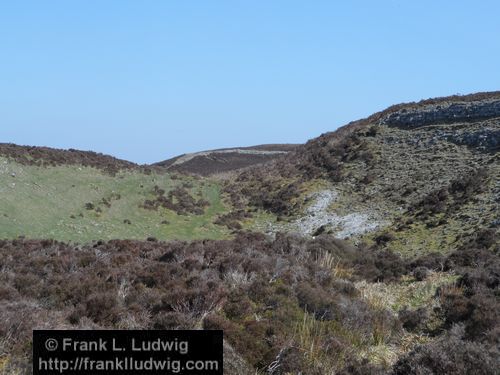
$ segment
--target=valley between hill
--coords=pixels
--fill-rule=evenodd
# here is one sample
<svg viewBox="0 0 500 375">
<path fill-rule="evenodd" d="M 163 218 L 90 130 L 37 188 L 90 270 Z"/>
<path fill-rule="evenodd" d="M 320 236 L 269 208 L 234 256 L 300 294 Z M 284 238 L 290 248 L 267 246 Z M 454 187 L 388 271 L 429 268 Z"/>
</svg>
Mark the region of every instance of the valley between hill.
<svg viewBox="0 0 500 375">
<path fill-rule="evenodd" d="M 224 329 L 225 373 L 234 374 L 494 374 L 500 366 L 498 349 L 500 266 L 500 92 L 432 99 L 397 105 L 297 146 L 281 145 L 261 146 L 240 153 L 239 148 L 201 152 L 145 167 L 92 152 L 0 144 L 0 372 L 10 374 L 30 373 L 32 328 L 58 329 Z"/>
</svg>

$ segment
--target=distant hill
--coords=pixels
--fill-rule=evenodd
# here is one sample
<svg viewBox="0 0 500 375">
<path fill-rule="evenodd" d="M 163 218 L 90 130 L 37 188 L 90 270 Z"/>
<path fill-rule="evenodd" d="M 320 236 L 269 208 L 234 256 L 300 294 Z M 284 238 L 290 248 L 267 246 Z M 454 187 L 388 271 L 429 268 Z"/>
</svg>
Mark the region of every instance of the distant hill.
<svg viewBox="0 0 500 375">
<path fill-rule="evenodd" d="M 176 171 L 195 174 L 205 176 L 234 171 L 253 166 L 265 163 L 280 157 L 296 149 L 298 145 L 290 144 L 271 144 L 248 147 L 229 148 L 205 151 L 181 155 L 155 164 L 153 166 L 163 167 L 171 171 Z"/>
<path fill-rule="evenodd" d="M 140 169 L 147 172 L 153 169 L 159 172 L 163 171 L 180 172 L 203 176 L 208 176 L 220 173 L 230 172 L 265 163 L 278 158 L 296 149 L 299 145 L 289 144 L 274 144 L 220 149 L 183 154 L 173 158 L 150 165 L 141 165 L 100 153 L 73 149 L 61 149 L 39 146 L 27 146 L 8 143 L 0 143 L 0 157 L 5 157 L 22 165 L 39 166 L 52 166 L 77 165 L 96 168 L 109 173 L 114 174 L 122 170 Z"/>
<path fill-rule="evenodd" d="M 110 173 L 114 173 L 124 169 L 132 169 L 138 167 L 135 163 L 123 160 L 107 155 L 90 151 L 84 151 L 72 149 L 67 150 L 36 146 L 22 146 L 9 143 L 0 143 L 0 155 L 23 165 L 46 166 L 79 165 L 100 169 Z"/>
</svg>

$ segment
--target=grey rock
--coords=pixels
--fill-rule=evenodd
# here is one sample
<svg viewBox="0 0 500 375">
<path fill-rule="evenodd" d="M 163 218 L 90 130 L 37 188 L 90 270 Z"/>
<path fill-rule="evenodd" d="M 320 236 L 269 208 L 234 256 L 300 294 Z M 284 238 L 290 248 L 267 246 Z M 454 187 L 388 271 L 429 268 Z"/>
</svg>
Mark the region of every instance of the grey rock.
<svg viewBox="0 0 500 375">
<path fill-rule="evenodd" d="M 428 125 L 444 123 L 462 122 L 500 117 L 500 100 L 491 100 L 487 101 L 463 102 L 434 105 L 429 105 L 407 109 L 405 108 L 391 113 L 380 120 L 380 124 L 407 129 L 412 129 Z"/>
</svg>

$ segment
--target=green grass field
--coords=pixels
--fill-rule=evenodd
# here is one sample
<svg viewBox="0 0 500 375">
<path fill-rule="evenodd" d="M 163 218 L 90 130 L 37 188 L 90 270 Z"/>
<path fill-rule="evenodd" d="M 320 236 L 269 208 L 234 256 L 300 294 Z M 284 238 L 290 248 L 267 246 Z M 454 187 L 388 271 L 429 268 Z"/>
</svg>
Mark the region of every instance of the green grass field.
<svg viewBox="0 0 500 375">
<path fill-rule="evenodd" d="M 113 177 L 103 173 L 97 169 L 75 166 L 65 166 L 44 168 L 17 164 L 4 158 L 0 158 L 0 238 L 14 238 L 22 235 L 28 238 L 52 238 L 63 241 L 86 242 L 98 239 L 144 239 L 151 236 L 161 240 L 178 239 L 217 239 L 229 237 L 229 232 L 223 227 L 212 224 L 216 216 L 227 211 L 220 197 L 220 187 L 216 182 L 208 180 L 199 180 L 185 176 L 174 180 L 170 174 L 154 174 L 148 175 L 134 171 L 123 172 Z M 202 197 L 210 202 L 203 215 L 178 215 L 172 211 L 161 208 L 157 211 L 144 209 L 140 207 L 144 200 L 153 198 L 152 191 L 155 184 L 167 191 L 185 182 L 191 183 L 190 193 L 197 199 Z M 98 210 L 86 210 L 85 205 L 91 202 Z M 103 198 L 110 202 L 110 207 L 102 203 Z"/>
</svg>

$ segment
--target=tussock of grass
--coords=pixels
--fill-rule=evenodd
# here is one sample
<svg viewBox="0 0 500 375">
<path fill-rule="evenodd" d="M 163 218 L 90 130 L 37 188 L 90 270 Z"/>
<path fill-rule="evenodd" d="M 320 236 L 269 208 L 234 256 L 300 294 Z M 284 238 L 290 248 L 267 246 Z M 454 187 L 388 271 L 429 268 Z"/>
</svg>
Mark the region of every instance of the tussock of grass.
<svg viewBox="0 0 500 375">
<path fill-rule="evenodd" d="M 341 351 L 337 351 L 333 353 L 326 353 L 324 343 L 325 336 L 329 334 L 328 323 L 316 320 L 314 315 L 306 312 L 303 316 L 303 320 L 296 325 L 293 342 L 297 343 L 300 352 L 304 357 L 306 362 L 315 369 L 319 369 L 324 374 L 335 374 L 336 370 L 344 366 L 345 358 L 347 353 Z"/>
<path fill-rule="evenodd" d="M 322 267 L 327 269 L 331 271 L 333 277 L 338 278 L 347 279 L 352 277 L 354 272 L 352 268 L 347 267 L 343 265 L 340 258 L 337 257 L 331 253 L 326 251 L 320 251 L 317 257 L 317 263 Z"/>
<path fill-rule="evenodd" d="M 443 285 L 453 283 L 458 277 L 452 273 L 442 272 L 435 272 L 430 274 L 428 278 L 422 281 L 416 281 L 413 276 L 403 276 L 401 282 L 397 283 L 369 283 L 365 281 L 360 281 L 355 284 L 365 300 L 374 308 L 379 309 L 390 309 L 395 312 L 406 306 L 413 309 L 431 306 L 438 302 L 435 298 L 437 288 Z"/>
<path fill-rule="evenodd" d="M 433 272 L 424 281 L 416 281 L 413 276 L 403 276 L 399 283 L 369 283 L 365 281 L 360 281 L 355 284 L 361 295 L 374 310 L 383 310 L 388 309 L 396 315 L 398 311 L 404 308 L 408 308 L 414 310 L 421 308 L 426 308 L 430 310 L 440 305 L 440 299 L 436 296 L 436 292 L 439 287 L 453 283 L 459 277 L 452 273 L 440 272 Z M 388 344 L 382 341 L 378 344 L 362 350 L 360 356 L 367 359 L 372 363 L 382 366 L 386 368 L 391 366 L 404 354 L 408 352 L 418 345 L 430 342 L 433 339 L 426 334 L 403 331 L 398 340 L 392 343 Z"/>
</svg>

